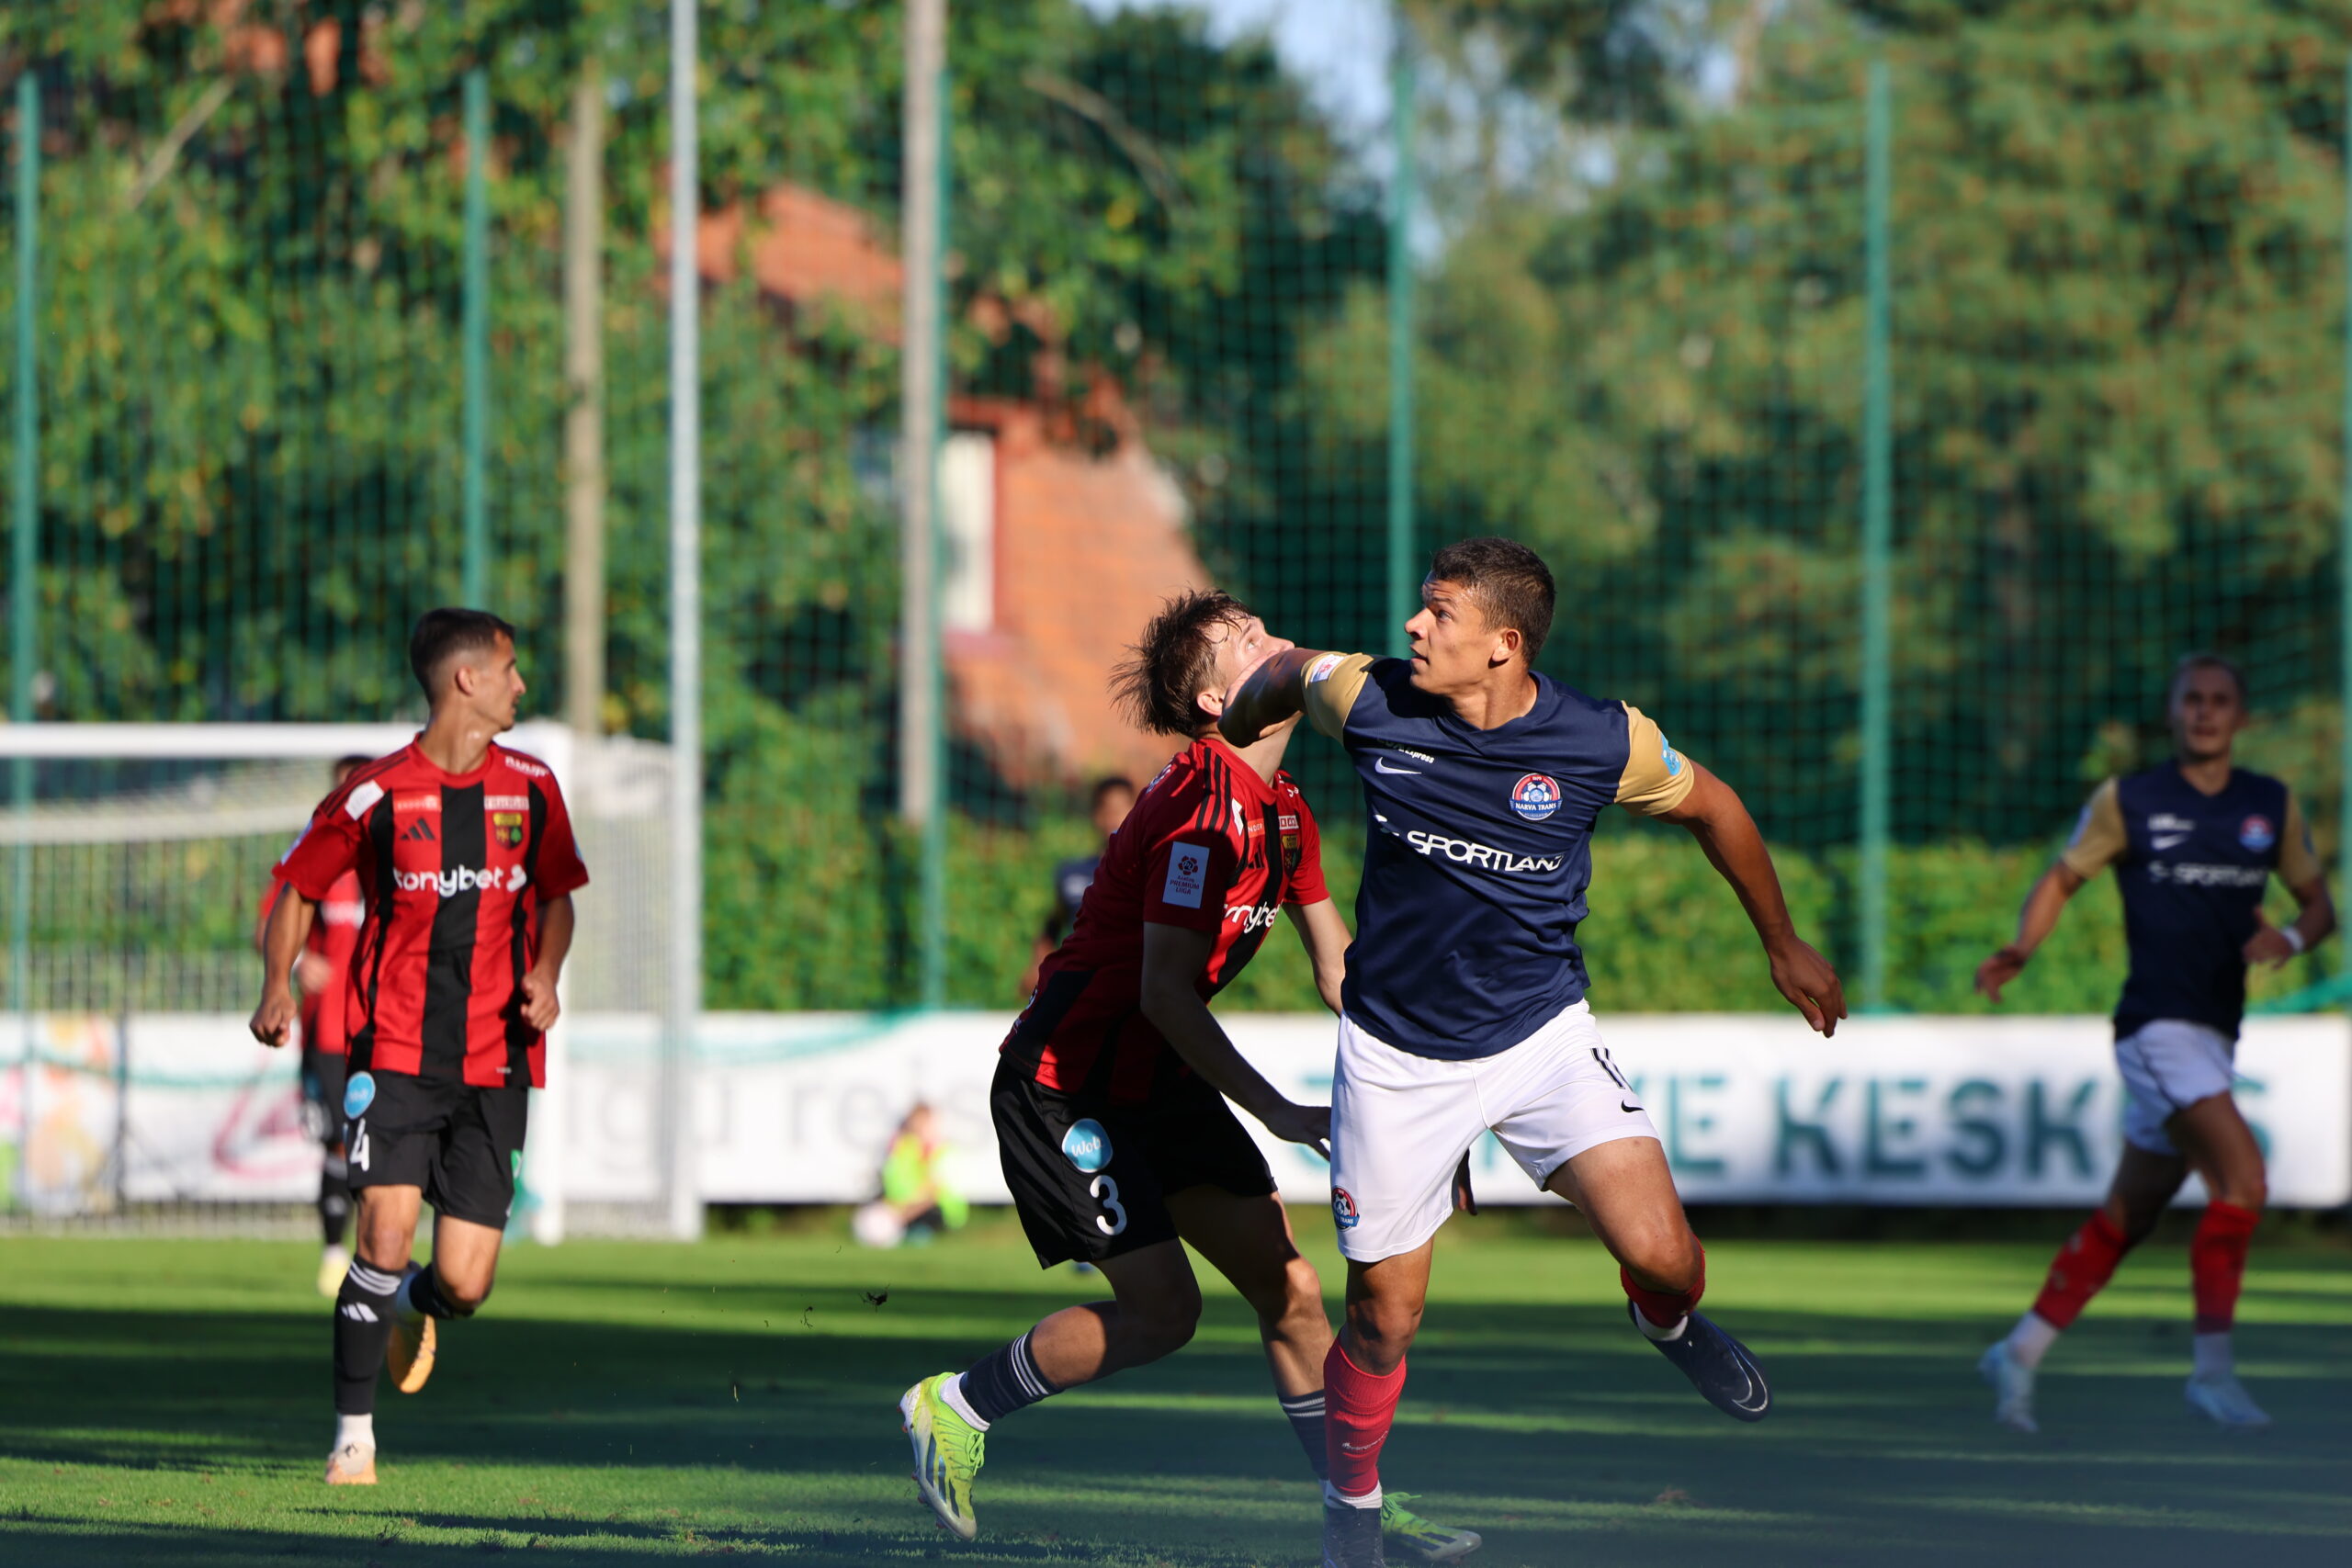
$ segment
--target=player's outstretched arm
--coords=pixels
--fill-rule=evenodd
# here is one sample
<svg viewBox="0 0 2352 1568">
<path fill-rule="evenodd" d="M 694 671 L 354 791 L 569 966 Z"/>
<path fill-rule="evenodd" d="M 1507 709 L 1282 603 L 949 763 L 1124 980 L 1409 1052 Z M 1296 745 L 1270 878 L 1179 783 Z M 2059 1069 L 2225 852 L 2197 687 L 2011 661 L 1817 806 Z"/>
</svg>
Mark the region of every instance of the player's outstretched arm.
<svg viewBox="0 0 2352 1568">
<path fill-rule="evenodd" d="M 1326 898 L 1312 904 L 1286 906 L 1285 912 L 1297 931 L 1313 966 L 1317 992 L 1329 1010 L 1336 1015 L 1342 1011 L 1341 993 L 1346 973 L 1345 955 L 1352 941 L 1345 921 L 1332 900 Z"/>
<path fill-rule="evenodd" d="M 1237 1051 L 1198 992 L 1198 982 L 1215 951 L 1216 933 L 1146 921 L 1140 995 L 1141 1010 L 1184 1061 L 1208 1083 L 1283 1140 L 1306 1145 L 1329 1159 L 1329 1108 L 1297 1105 L 1280 1093 Z"/>
<path fill-rule="evenodd" d="M 2021 973 L 2036 951 L 2054 929 L 2068 901 L 2085 884 L 2086 878 L 2062 860 L 2053 863 L 2031 886 L 2020 909 L 2016 935 L 2011 942 L 1995 951 L 1978 966 L 1974 983 L 1977 992 L 1998 1005 L 2003 988 Z"/>
<path fill-rule="evenodd" d="M 287 1042 L 299 1009 L 291 988 L 291 975 L 317 916 L 318 905 L 291 886 L 283 884 L 262 933 L 262 948 L 265 968 L 262 998 L 249 1026 L 255 1039 L 267 1045 L 283 1046 Z"/>
<path fill-rule="evenodd" d="M 1241 747 L 1252 744 L 1304 710 L 1305 674 L 1311 663 L 1326 655 L 1316 650 L 1290 648 L 1269 654 L 1245 669 L 1227 693 L 1219 720 L 1219 733 L 1231 745 Z"/>
<path fill-rule="evenodd" d="M 1685 758 L 1696 776 L 1679 805 L 1654 813 L 1659 819 L 1679 823 L 1690 831 L 1715 869 L 1734 889 L 1765 948 L 1774 985 L 1816 1031 L 1828 1037 L 1847 1013 L 1840 983 L 1832 966 L 1795 932 L 1770 852 L 1738 795 L 1703 767 Z"/>
</svg>

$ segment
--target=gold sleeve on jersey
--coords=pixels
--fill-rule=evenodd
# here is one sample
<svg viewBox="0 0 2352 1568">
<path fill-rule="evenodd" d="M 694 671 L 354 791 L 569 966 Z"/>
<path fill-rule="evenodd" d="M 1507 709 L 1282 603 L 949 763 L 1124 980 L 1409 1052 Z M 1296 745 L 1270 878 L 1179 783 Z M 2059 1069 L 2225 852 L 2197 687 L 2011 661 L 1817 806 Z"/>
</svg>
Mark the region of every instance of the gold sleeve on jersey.
<svg viewBox="0 0 2352 1568">
<path fill-rule="evenodd" d="M 2122 857 L 2130 842 L 2120 806 L 2118 780 L 2110 778 L 2100 784 L 2083 809 L 2068 842 L 2058 861 L 2086 881 Z"/>
<path fill-rule="evenodd" d="M 1678 808 L 1687 798 L 1695 784 L 1695 767 L 1673 749 L 1657 724 L 1627 703 L 1629 754 L 1615 796 L 1615 803 L 1637 813 L 1655 816 Z"/>
<path fill-rule="evenodd" d="M 1334 739 L 1342 739 L 1347 717 L 1365 684 L 1373 660 L 1368 654 L 1322 653 L 1308 663 L 1302 674 L 1303 707 L 1309 723 L 1318 731 Z"/>
<path fill-rule="evenodd" d="M 2278 869 L 2278 877 L 2290 888 L 2304 888 L 2320 880 L 2324 873 L 2312 843 L 2308 824 L 2298 796 L 2290 790 L 2288 795 Z"/>
</svg>

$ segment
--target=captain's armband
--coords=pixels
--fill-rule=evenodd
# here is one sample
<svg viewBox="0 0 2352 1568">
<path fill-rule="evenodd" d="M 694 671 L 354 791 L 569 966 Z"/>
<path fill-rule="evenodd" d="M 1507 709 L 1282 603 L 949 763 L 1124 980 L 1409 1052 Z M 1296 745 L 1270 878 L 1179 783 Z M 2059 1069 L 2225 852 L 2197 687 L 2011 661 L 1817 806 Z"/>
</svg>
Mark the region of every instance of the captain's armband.
<svg viewBox="0 0 2352 1568">
<path fill-rule="evenodd" d="M 1676 810 L 1689 796 L 1697 778 L 1694 767 L 1671 746 L 1657 724 L 1627 703 L 1628 756 L 1618 786 L 1614 803 L 1640 815 L 1657 816 Z"/>
<path fill-rule="evenodd" d="M 2057 862 L 2082 881 L 2087 881 L 2125 855 L 2129 848 L 2128 832 L 2120 806 L 2118 782 L 2111 778 L 2101 784 L 2085 807 Z"/>
</svg>

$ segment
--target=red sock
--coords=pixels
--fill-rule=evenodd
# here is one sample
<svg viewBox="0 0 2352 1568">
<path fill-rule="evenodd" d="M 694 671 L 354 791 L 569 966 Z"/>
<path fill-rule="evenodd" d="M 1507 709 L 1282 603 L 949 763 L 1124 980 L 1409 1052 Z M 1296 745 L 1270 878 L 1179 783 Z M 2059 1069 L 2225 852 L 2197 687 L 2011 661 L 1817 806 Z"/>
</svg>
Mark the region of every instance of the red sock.
<svg viewBox="0 0 2352 1568">
<path fill-rule="evenodd" d="M 2033 1306 L 2034 1313 L 2060 1330 L 2070 1327 L 2092 1297 L 2107 1284 L 2131 1244 L 2103 1209 L 2096 1213 L 2062 1247 L 2051 1267 L 2044 1285 Z"/>
<path fill-rule="evenodd" d="M 2260 1217 L 2259 1213 L 2222 1201 L 2210 1202 L 2192 1237 L 2190 1247 L 2195 1333 L 2227 1333 L 2232 1327 L 2250 1242 Z"/>
<path fill-rule="evenodd" d="M 1705 1286 L 1705 1258 L 1702 1246 L 1699 1249 L 1699 1269 L 1697 1279 L 1686 1292 L 1665 1292 L 1650 1290 L 1638 1284 L 1627 1270 L 1621 1266 L 1621 1282 L 1624 1292 L 1647 1321 L 1659 1328 L 1670 1328 L 1680 1322 L 1695 1308 L 1703 1294 Z"/>
<path fill-rule="evenodd" d="M 1406 1367 L 1402 1361 L 1389 1376 L 1376 1377 L 1357 1368 L 1336 1340 L 1325 1361 L 1326 1444 L 1331 1483 L 1343 1495 L 1361 1498 L 1378 1487 L 1378 1454 L 1389 1432 L 1405 1382 Z"/>
</svg>

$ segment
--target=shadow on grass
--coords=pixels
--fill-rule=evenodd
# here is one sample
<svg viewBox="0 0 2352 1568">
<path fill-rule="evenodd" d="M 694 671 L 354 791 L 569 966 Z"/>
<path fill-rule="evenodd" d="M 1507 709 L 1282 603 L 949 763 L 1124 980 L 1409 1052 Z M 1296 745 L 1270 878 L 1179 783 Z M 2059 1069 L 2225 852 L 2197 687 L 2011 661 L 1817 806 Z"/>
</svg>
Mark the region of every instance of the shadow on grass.
<svg viewBox="0 0 2352 1568">
<path fill-rule="evenodd" d="M 1201 1339 L 1176 1358 L 1027 1412 L 995 1433 L 981 1500 L 989 1537 L 962 1548 L 930 1530 L 910 1498 L 894 1399 L 916 1377 L 968 1361 L 1068 1296 L 1018 1292 L 895 1292 L 887 1308 L 800 1313 L 801 1297 L 745 1286 L 725 1314 L 741 1329 L 484 1316 L 449 1329 L 434 1384 L 418 1398 L 381 1397 L 384 1486 L 360 1499 L 307 1490 L 324 1446 L 327 1319 L 10 1308 L 0 1316 L 0 1461 L 239 1480 L 277 1497 L 271 1529 L 76 1514 L 40 1485 L 0 1501 L 0 1558 L 27 1563 L 322 1562 L 396 1564 L 521 1548 L 535 1561 L 605 1564 L 680 1553 L 782 1555 L 796 1562 L 928 1561 L 945 1548 L 966 1564 L 1069 1562 L 1233 1565 L 1308 1560 L 1316 1499 L 1296 1446 L 1272 1404 L 1252 1321 L 1231 1301 L 1213 1301 Z M 1430 1511 L 1487 1531 L 1494 1563 L 1974 1562 L 2048 1556 L 2204 1567 L 2252 1546 L 2267 1566 L 2352 1561 L 2352 1434 L 2342 1414 L 2352 1326 L 2271 1320 L 2245 1332 L 2248 1371 L 2280 1428 L 2234 1442 L 2189 1420 L 2179 1401 L 2188 1337 L 2168 1321 L 2094 1317 L 2052 1359 L 2040 1440 L 1993 1428 L 1972 1362 L 1999 1325 L 1983 1319 L 1726 1311 L 1776 1378 L 1779 1410 L 1752 1429 L 1716 1417 L 1613 1314 L 1596 1308 L 1446 1302 L 1433 1311 L 1384 1468 L 1392 1483 L 1430 1495 Z M 2304 1296 L 2290 1289 L 2263 1298 L 2272 1318 L 2293 1318 Z M 692 1492 L 695 1519 L 645 1518 Z"/>
</svg>

